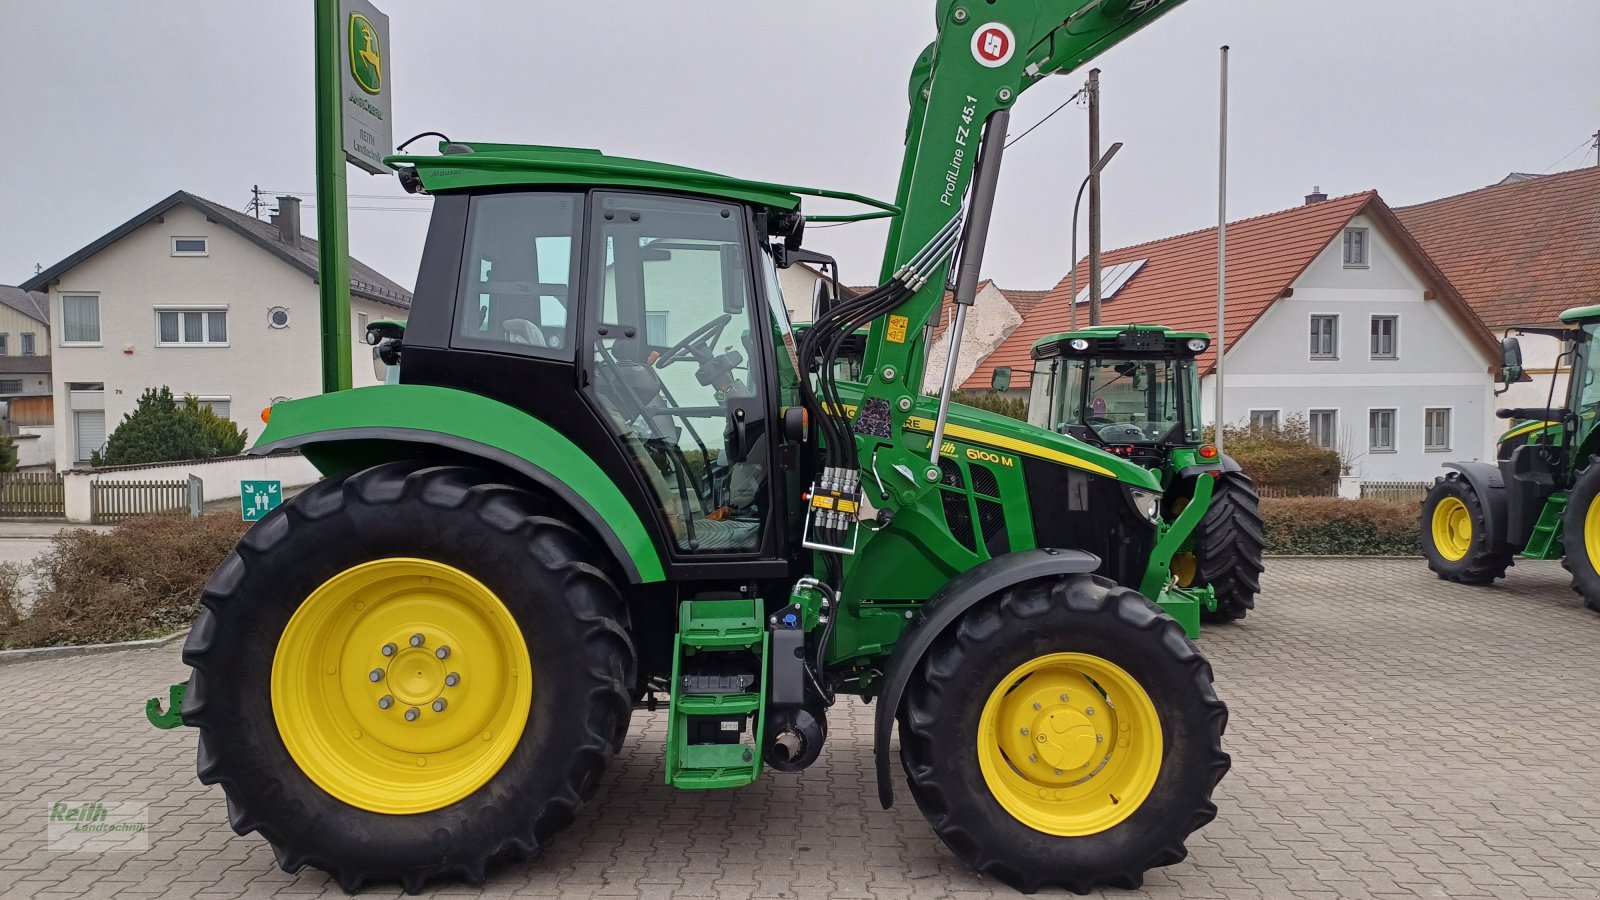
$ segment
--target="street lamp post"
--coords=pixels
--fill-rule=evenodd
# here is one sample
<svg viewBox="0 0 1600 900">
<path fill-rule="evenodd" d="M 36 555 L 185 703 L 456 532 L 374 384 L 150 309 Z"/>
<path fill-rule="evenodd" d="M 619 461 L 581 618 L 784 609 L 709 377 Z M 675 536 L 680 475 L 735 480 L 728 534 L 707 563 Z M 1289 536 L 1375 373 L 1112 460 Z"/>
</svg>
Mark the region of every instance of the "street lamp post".
<svg viewBox="0 0 1600 900">
<path fill-rule="evenodd" d="M 1084 192 L 1091 180 L 1103 170 L 1124 144 L 1117 142 L 1112 144 L 1091 169 L 1082 182 L 1076 196 L 1073 213 L 1071 242 L 1072 248 L 1070 261 L 1071 275 L 1071 295 L 1069 299 L 1070 313 L 1070 330 L 1076 331 L 1077 309 L 1076 297 L 1078 292 L 1076 270 L 1077 262 L 1077 226 L 1079 209 Z"/>
</svg>

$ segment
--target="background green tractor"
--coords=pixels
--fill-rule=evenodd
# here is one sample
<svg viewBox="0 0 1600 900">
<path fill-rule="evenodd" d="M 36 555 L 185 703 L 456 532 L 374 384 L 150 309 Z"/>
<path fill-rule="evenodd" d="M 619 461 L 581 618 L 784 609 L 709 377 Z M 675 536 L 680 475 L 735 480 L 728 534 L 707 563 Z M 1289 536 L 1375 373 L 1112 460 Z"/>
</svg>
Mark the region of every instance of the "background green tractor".
<svg viewBox="0 0 1600 900">
<path fill-rule="evenodd" d="M 1552 377 L 1551 402 L 1555 400 L 1555 384 L 1564 365 L 1570 372 L 1563 406 L 1500 409 L 1496 415 L 1514 422 L 1498 441 L 1496 462 L 1452 462 L 1423 499 L 1419 525 L 1421 545 L 1429 566 L 1440 578 L 1466 584 L 1489 584 L 1504 575 L 1516 558 L 1560 559 L 1572 576 L 1572 585 L 1590 608 L 1600 613 L 1600 467 L 1595 464 L 1600 450 L 1600 434 L 1594 429 L 1600 400 L 1600 350 L 1595 341 L 1600 331 L 1600 305 L 1566 310 L 1560 317 L 1566 327 L 1517 327 L 1512 331 L 1555 338 L 1564 343 Z M 1508 336 L 1502 343 L 1501 382 L 1507 385 L 1525 379 L 1519 339 Z"/>
<path fill-rule="evenodd" d="M 1251 480 L 1236 462 L 1203 441 L 1197 359 L 1210 345 L 1210 335 L 1147 325 L 1101 326 L 1046 336 L 1033 345 L 1034 366 L 1028 420 L 1132 461 L 1155 472 L 1163 487 L 1162 515 L 1170 521 L 1196 502 L 1205 503 L 1204 517 L 1173 558 L 1172 571 L 1178 586 L 1195 592 L 1207 620 L 1224 622 L 1242 618 L 1256 605 L 1265 544 L 1259 502 Z M 1198 480 L 1216 479 L 1208 501 L 1197 496 Z"/>
</svg>

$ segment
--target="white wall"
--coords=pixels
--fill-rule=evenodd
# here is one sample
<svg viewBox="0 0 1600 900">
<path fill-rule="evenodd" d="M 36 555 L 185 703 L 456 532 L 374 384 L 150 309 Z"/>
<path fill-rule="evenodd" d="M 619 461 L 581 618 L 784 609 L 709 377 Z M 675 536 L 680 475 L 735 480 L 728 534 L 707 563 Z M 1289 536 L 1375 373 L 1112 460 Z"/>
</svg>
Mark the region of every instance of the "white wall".
<svg viewBox="0 0 1600 900">
<path fill-rule="evenodd" d="M 55 461 L 55 426 L 19 426 L 17 433 L 13 438 L 17 451 L 19 468 L 41 467 L 52 465 Z"/>
<path fill-rule="evenodd" d="M 192 461 L 99 470 L 79 470 L 64 473 L 66 517 L 69 521 L 86 522 L 92 518 L 91 485 L 95 483 L 150 481 L 185 481 L 191 474 L 203 480 L 203 502 L 239 497 L 241 480 L 277 480 L 286 488 L 306 485 L 318 480 L 321 476 L 308 460 L 296 453 L 261 457 L 235 457 L 206 461 Z"/>
<path fill-rule="evenodd" d="M 962 339 L 957 360 L 954 384 L 958 387 L 965 382 L 984 359 L 1001 345 L 1008 336 L 1022 322 L 1022 318 L 1003 293 L 991 282 L 986 282 L 977 294 L 964 323 Z M 947 328 L 932 343 L 928 352 L 923 385 L 924 392 L 941 390 L 948 356 L 951 330 Z M 1013 381 L 1021 391 L 1028 380 L 1026 372 L 1013 372 Z M 989 386 L 982 385 L 986 393 Z M 950 315 L 953 323 L 954 311 Z"/>
<path fill-rule="evenodd" d="M 1424 299 L 1425 286 L 1374 224 L 1360 216 L 1351 224 L 1370 228 L 1370 266 L 1364 269 L 1343 267 L 1341 239 L 1336 239 L 1293 284 L 1293 296 L 1278 300 L 1227 353 L 1225 415 L 1228 422 L 1246 422 L 1251 409 L 1276 409 L 1282 419 L 1294 414 L 1308 416 L 1311 409 L 1337 409 L 1340 446 L 1354 474 L 1366 480 L 1428 481 L 1438 474 L 1444 461 L 1493 459 L 1491 358 L 1439 302 Z M 1339 315 L 1338 359 L 1310 359 L 1310 317 L 1315 314 Z M 1372 359 L 1369 351 L 1370 319 L 1375 314 L 1399 316 L 1397 359 Z M 1368 411 L 1381 408 L 1395 410 L 1395 451 L 1368 452 Z M 1451 408 L 1452 437 L 1449 450 L 1424 450 L 1424 409 Z M 1215 376 L 1203 382 L 1203 416 L 1214 422 Z"/>
<path fill-rule="evenodd" d="M 59 430 L 54 460 L 61 471 L 74 467 L 74 422 L 67 400 L 68 383 L 105 383 L 105 426 L 108 435 L 134 407 L 144 388 L 166 385 L 177 395 L 230 397 L 230 417 L 253 437 L 263 428 L 259 412 L 278 398 L 295 398 L 321 393 L 318 287 L 309 277 L 243 237 L 182 204 L 66 272 L 49 290 L 52 321 L 62 323 L 62 293 L 99 293 L 101 343 L 91 346 L 65 344 L 61 327 L 53 329 L 55 420 Z M 157 306 L 220 306 L 228 310 L 228 347 L 157 347 Z M 375 384 L 369 353 L 356 323 L 361 312 L 375 318 L 404 318 L 404 310 L 352 297 L 353 383 L 357 386 Z M 209 256 L 172 257 L 170 239 L 174 235 L 208 237 Z M 277 305 L 289 309 L 288 328 L 269 328 L 268 311 Z"/>
</svg>

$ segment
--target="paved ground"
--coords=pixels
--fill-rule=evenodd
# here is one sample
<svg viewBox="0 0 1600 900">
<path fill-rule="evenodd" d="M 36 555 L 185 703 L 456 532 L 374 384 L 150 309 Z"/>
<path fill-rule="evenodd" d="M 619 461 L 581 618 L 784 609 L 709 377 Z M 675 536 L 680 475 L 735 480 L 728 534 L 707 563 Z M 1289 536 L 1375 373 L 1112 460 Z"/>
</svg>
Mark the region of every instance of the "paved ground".
<svg viewBox="0 0 1600 900">
<path fill-rule="evenodd" d="M 1150 875 L 1143 892 L 1107 892 L 1119 897 L 1600 897 L 1600 617 L 1581 609 L 1556 564 L 1522 564 L 1496 589 L 1461 588 L 1436 581 L 1418 561 L 1357 562 L 1273 560 L 1260 614 L 1202 638 L 1233 716 L 1226 742 L 1236 765 L 1218 791 L 1219 819 L 1191 841 L 1189 860 Z M 341 893 L 320 873 L 284 874 L 261 839 L 231 834 L 219 790 L 193 782 L 194 735 L 149 729 L 137 704 L 183 674 L 175 648 L 0 666 L 0 895 L 7 897 L 303 897 Z M 800 777 L 773 777 L 741 793 L 674 793 L 658 783 L 663 724 L 641 712 L 623 757 L 593 805 L 541 860 L 497 871 L 484 890 L 495 895 L 586 897 L 972 898 L 1011 891 L 971 875 L 937 842 L 909 800 L 891 812 L 877 810 L 870 772 L 868 707 L 848 706 L 819 765 Z M 150 850 L 137 854 L 53 854 L 44 850 L 44 810 L 51 800 L 145 800 L 151 811 Z M 446 886 L 440 895 L 474 895 L 464 886 Z"/>
</svg>

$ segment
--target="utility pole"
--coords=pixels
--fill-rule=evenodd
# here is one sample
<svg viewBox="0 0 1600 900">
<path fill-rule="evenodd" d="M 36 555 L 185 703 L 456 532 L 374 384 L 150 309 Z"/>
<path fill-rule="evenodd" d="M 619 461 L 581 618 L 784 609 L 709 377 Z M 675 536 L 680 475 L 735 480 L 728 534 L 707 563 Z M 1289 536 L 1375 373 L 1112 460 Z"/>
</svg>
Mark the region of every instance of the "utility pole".
<svg viewBox="0 0 1600 900">
<path fill-rule="evenodd" d="M 1600 168 L 1600 130 L 1597 130 L 1594 134 L 1594 140 L 1592 144 L 1596 151 L 1596 159 L 1595 166 Z"/>
<path fill-rule="evenodd" d="M 1086 89 L 1088 104 L 1089 150 L 1090 175 L 1088 224 L 1089 238 L 1089 278 L 1090 324 L 1095 327 L 1101 323 L 1101 280 L 1100 263 L 1101 241 L 1101 204 L 1099 171 L 1098 164 L 1100 159 L 1099 104 L 1099 68 L 1090 69 Z"/>
<path fill-rule="evenodd" d="M 1225 413 L 1224 408 L 1224 361 L 1226 350 L 1226 234 L 1227 224 L 1226 211 L 1228 148 L 1228 71 L 1229 45 L 1223 45 L 1220 50 L 1218 209 L 1217 325 L 1215 374 L 1216 382 L 1214 443 L 1220 457 L 1224 448 Z"/>
<path fill-rule="evenodd" d="M 247 212 L 252 213 L 260 221 L 261 215 L 264 205 L 262 201 L 262 192 L 258 185 L 253 185 L 251 190 L 252 198 L 247 208 Z"/>
</svg>

